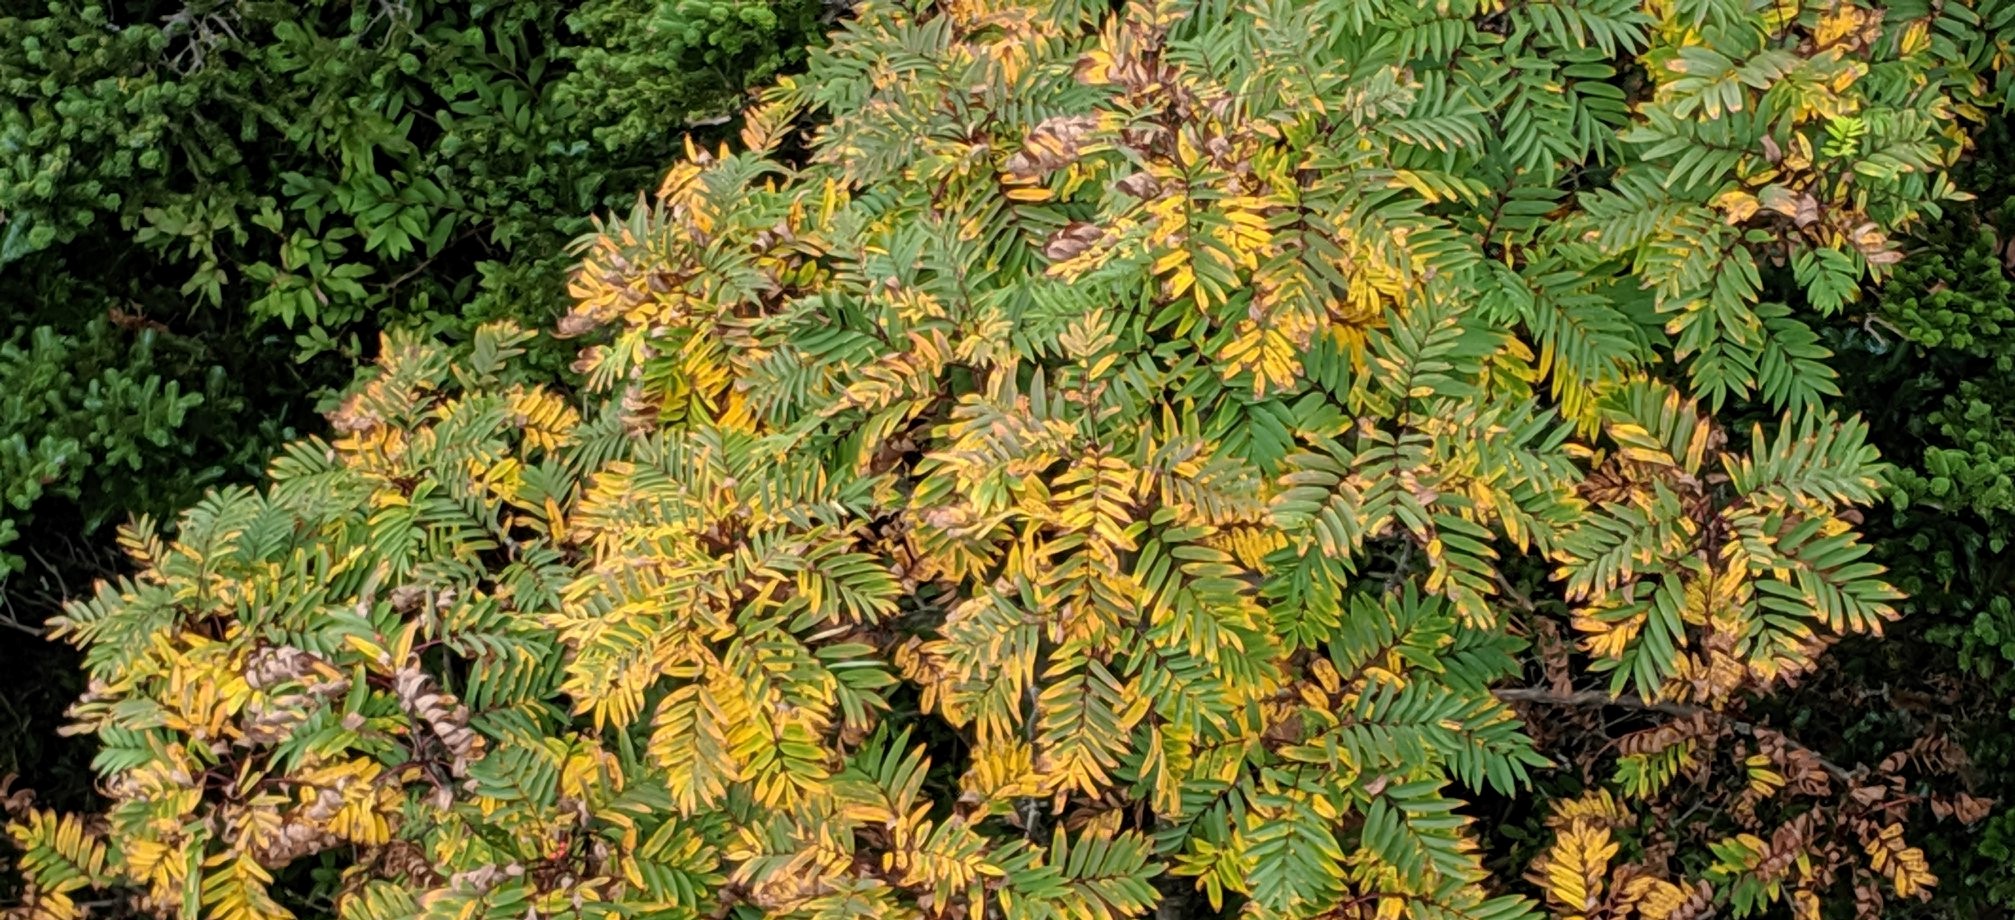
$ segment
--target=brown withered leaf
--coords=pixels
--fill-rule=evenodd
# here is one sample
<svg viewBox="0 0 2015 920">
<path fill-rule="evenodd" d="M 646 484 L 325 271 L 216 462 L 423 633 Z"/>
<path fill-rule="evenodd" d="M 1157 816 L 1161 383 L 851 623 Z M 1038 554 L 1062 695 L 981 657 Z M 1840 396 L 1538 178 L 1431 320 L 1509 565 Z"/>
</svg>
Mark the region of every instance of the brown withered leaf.
<svg viewBox="0 0 2015 920">
<path fill-rule="evenodd" d="M 555 336 L 563 339 L 582 335 L 590 331 L 600 324 L 599 320 L 591 315 L 579 312 L 570 312 L 561 318 L 557 325 Z"/>
<path fill-rule="evenodd" d="M 481 755 L 485 740 L 468 727 L 469 712 L 453 695 L 440 691 L 433 678 L 420 669 L 417 660 L 412 660 L 394 675 L 394 692 L 401 708 L 417 720 L 424 723 L 452 756 L 450 771 L 458 778 L 466 776 L 470 762 Z"/>
<path fill-rule="evenodd" d="M 318 826 L 294 820 L 290 815 L 271 836 L 263 840 L 252 851 L 253 858 L 262 865 L 270 867 L 284 866 L 300 858 L 341 846 L 344 841 L 336 835 Z"/>
<path fill-rule="evenodd" d="M 1951 774 L 1964 770 L 1971 765 L 1970 759 L 1962 747 L 1945 734 L 1935 732 L 1918 737 L 1907 750 L 1908 758 L 1921 769 L 1934 773 Z M 1925 701 L 1925 711 L 1929 711 L 1939 703 L 1936 699 L 1927 697 Z"/>
<path fill-rule="evenodd" d="M 1878 885 L 1872 881 L 1858 882 L 1854 885 L 1855 908 L 1855 920 L 1880 920 L 1883 914 L 1884 899 Z"/>
<path fill-rule="evenodd" d="M 1007 161 L 1004 170 L 1010 179 L 1021 180 L 1035 179 L 1075 162 L 1081 154 L 1081 147 L 1097 126 L 1097 117 L 1092 115 L 1054 116 L 1039 123 L 1024 142 L 1023 148 Z"/>
<path fill-rule="evenodd" d="M 1990 813 L 1995 803 L 1993 799 L 1973 796 L 1963 792 L 1950 796 L 1933 796 L 1930 801 L 1933 813 L 1938 819 L 1955 818 L 1963 824 L 1970 825 L 1976 823 Z"/>
<path fill-rule="evenodd" d="M 1817 201 L 1808 193 L 1797 191 L 1781 185 L 1772 184 L 1765 187 L 1757 194 L 1758 201 L 1762 208 L 1790 217 L 1798 227 L 1803 228 L 1817 221 L 1819 217 Z"/>
<path fill-rule="evenodd" d="M 128 311 L 114 305 L 107 312 L 108 321 L 119 328 L 128 332 L 151 331 L 162 333 L 169 333 L 169 327 L 162 323 L 148 318 L 140 313 Z"/>
<path fill-rule="evenodd" d="M 1126 194 L 1143 200 L 1152 199 L 1160 193 L 1162 187 L 1159 181 L 1146 172 L 1136 172 L 1118 181 L 1115 186 Z"/>
<path fill-rule="evenodd" d="M 1759 879 L 1770 881 L 1780 879 L 1788 873 L 1800 857 L 1806 854 L 1808 839 L 1812 831 L 1812 813 L 1809 812 L 1778 827 L 1773 834 L 1753 871 Z"/>
<path fill-rule="evenodd" d="M 1551 619 L 1539 618 L 1533 622 L 1535 648 L 1548 686 L 1553 692 L 1564 695 L 1573 692 L 1571 645 L 1561 634 L 1559 625 Z"/>
<path fill-rule="evenodd" d="M 1104 237 L 1104 231 L 1097 226 L 1088 222 L 1078 221 L 1069 224 L 1052 235 L 1044 247 L 1044 256 L 1053 262 L 1063 262 L 1081 255 Z"/>
<path fill-rule="evenodd" d="M 339 695 L 349 690 L 349 679 L 343 672 L 325 659 L 310 652 L 289 646 L 269 646 L 260 647 L 248 656 L 244 673 L 247 683 L 255 690 L 268 690 L 287 682 L 298 682 L 306 693 L 327 697 Z"/>
<path fill-rule="evenodd" d="M 33 790 L 26 788 L 17 790 L 12 788 L 19 778 L 17 774 L 10 773 L 0 777 L 0 812 L 18 820 L 25 820 L 25 816 L 34 803 L 35 797 Z"/>
<path fill-rule="evenodd" d="M 370 431 L 382 423 L 382 418 L 364 406 L 364 392 L 351 394 L 338 408 L 327 415 L 333 430 L 343 434 L 354 434 Z"/>
</svg>

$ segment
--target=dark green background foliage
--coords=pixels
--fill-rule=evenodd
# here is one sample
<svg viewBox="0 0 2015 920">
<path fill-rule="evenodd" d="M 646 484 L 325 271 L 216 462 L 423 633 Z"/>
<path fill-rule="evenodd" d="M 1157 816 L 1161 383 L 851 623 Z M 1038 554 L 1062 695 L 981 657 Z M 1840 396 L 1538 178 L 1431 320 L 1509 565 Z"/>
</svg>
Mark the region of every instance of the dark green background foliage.
<svg viewBox="0 0 2015 920">
<path fill-rule="evenodd" d="M 383 326 L 415 324 L 450 335 L 499 316 L 546 324 L 561 304 L 565 241 L 587 228 L 587 215 L 637 194 L 674 155 L 688 124 L 735 110 L 744 87 L 795 61 L 818 26 L 816 0 L 510 0 L 494 3 L 425 0 L 177 1 L 84 6 L 56 1 L 36 17 L 0 19 L 0 88 L 14 103 L 0 110 L 0 301 L 17 327 L 48 324 L 67 332 L 113 310 L 165 324 L 166 337 L 185 339 L 183 359 L 154 368 L 189 394 L 204 392 L 214 366 L 245 375 L 246 397 L 228 404 L 192 405 L 175 422 L 159 415 L 126 443 L 101 445 L 100 461 L 132 448 L 179 469 L 213 460 L 159 434 L 202 419 L 281 415 L 315 387 L 347 382 L 349 364 Z M 157 482 L 114 506 L 172 508 L 188 490 L 183 482 Z M 9 414 L 5 427 L 38 441 L 45 423 Z"/>
<path fill-rule="evenodd" d="M 822 0 L 185 0 L 96 3 L 8 3 L 0 26 L 0 316 L 0 614 L 30 626 L 111 566 L 109 525 L 136 513 L 172 514 L 211 484 L 251 478 L 289 432 L 313 425 L 317 398 L 346 383 L 381 328 L 416 325 L 451 338 L 499 316 L 548 327 L 564 306 L 565 243 L 589 228 L 589 215 L 629 201 L 656 182 L 691 130 L 705 131 L 741 106 L 744 90 L 795 64 L 824 27 Z M 9 632 L 0 649 L 8 705 L 0 708 L 0 773 L 25 767 L 43 796 L 80 794 L 51 739 L 76 671 L 49 646 Z M 559 373 L 563 353 L 537 354 L 543 370 Z"/>
<path fill-rule="evenodd" d="M 256 458 L 242 456 L 246 432 L 208 426 L 245 410 L 242 391 L 224 366 L 211 364 L 199 378 L 189 372 L 201 362 L 192 343 L 145 327 L 128 332 L 98 317 L 71 334 L 46 326 L 21 331 L 0 344 L 0 417 L 10 421 L 0 440 L 0 498 L 11 512 L 25 512 L 47 496 L 76 504 L 91 531 L 128 508 L 193 501 L 218 473 L 216 467 L 173 476 L 166 474 L 172 465 L 223 456 L 256 463 Z M 0 542 L 17 538 L 15 519 L 0 517 Z M 13 554 L 11 564 L 18 567 L 24 560 Z M 194 412 L 207 404 L 210 413 Z"/>
<path fill-rule="evenodd" d="M 1845 760 L 1871 762 L 1929 732 L 1959 741 L 1974 763 L 1963 780 L 1972 794 L 1996 798 L 2003 806 L 1970 830 L 1948 821 L 1922 836 L 1943 883 L 1930 909 L 1941 915 L 1966 916 L 2015 908 L 2015 812 L 2004 806 L 2015 801 L 2015 136 L 2003 118 L 1981 130 L 1961 185 L 1977 195 L 1919 240 L 1888 285 L 1864 296 L 1827 334 L 1844 392 L 1840 407 L 1866 416 L 1885 459 L 1895 464 L 1889 505 L 1871 509 L 1866 529 L 1879 558 L 1909 597 L 1889 638 L 1848 644 L 1832 653 L 1819 682 L 1783 702 L 1808 742 L 1821 741 Z"/>
</svg>

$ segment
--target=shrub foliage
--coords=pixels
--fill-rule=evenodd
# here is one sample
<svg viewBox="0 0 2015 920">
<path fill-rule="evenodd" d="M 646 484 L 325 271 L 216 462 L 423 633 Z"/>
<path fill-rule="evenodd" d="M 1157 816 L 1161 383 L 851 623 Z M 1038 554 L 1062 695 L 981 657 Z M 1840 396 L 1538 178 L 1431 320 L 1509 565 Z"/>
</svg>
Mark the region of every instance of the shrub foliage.
<svg viewBox="0 0 2015 920">
<path fill-rule="evenodd" d="M 2015 794 L 2015 735 L 2009 724 L 2015 708 L 2015 546 L 2015 459 L 2010 458 L 2015 366 L 2009 352 L 2015 325 L 2015 285 L 2010 282 L 2009 228 L 2015 228 L 2015 170 L 2005 120 L 1975 133 L 1976 149 L 1959 175 L 1978 200 L 1960 205 L 1915 240 L 1912 255 L 1862 314 L 1841 317 L 1826 334 L 1840 353 L 1846 404 L 1861 408 L 1885 457 L 1895 464 L 1884 508 L 1869 516 L 1868 533 L 1895 586 L 1907 593 L 1905 628 L 1888 641 L 1842 651 L 1818 692 L 1858 700 L 1862 705 L 1814 714 L 1863 749 L 1904 746 L 1912 735 L 1943 738 L 1964 747 L 1959 772 L 1940 786 L 2003 801 Z M 2003 808 L 1975 834 L 1945 833 L 1926 847 L 1947 884 L 1941 899 L 1951 915 L 2015 905 L 2015 816 Z"/>
<path fill-rule="evenodd" d="M 25 344 L 42 325 L 69 337 L 110 316 L 156 332 L 157 344 L 95 330 L 84 347 L 124 365 L 133 386 L 180 395 L 147 404 L 144 422 L 121 423 L 55 469 L 52 492 L 75 491 L 97 464 L 131 468 L 133 484 L 84 516 L 179 509 L 193 497 L 183 475 L 192 464 L 208 478 L 242 478 L 243 455 L 193 448 L 222 432 L 249 443 L 253 471 L 280 440 L 262 428 L 318 387 L 345 383 L 360 339 L 398 322 L 458 335 L 499 316 L 545 325 L 563 309 L 564 241 L 586 229 L 590 211 L 627 200 L 676 154 L 680 125 L 733 111 L 743 87 L 801 56 L 819 6 L 810 0 L 633 0 L 468 2 L 119 2 L 15 4 L 24 14 L 0 16 L 0 173 L 0 342 L 15 340 L 40 367 L 15 371 L 68 390 L 45 398 L 77 405 L 94 399 L 49 348 Z M 38 470 L 4 479 L 14 509 L 0 514 L 0 551 L 32 523 L 23 495 L 48 472 L 49 452 L 36 447 Z M 73 438 L 62 419 L 0 403 L 0 429 L 35 444 Z M 219 367 L 235 378 L 228 394 L 210 378 Z M 634 124 L 639 110 L 659 120 L 654 132 Z M 0 554 L 0 579 L 21 566 Z M 329 355 L 303 372 L 296 360 Z"/>
<path fill-rule="evenodd" d="M 222 366 L 210 369 L 197 388 L 185 392 L 180 381 L 160 374 L 161 365 L 185 357 L 157 353 L 184 344 L 149 328 L 130 334 L 102 318 L 67 336 L 45 325 L 0 343 L 0 418 L 7 422 L 0 449 L 0 507 L 13 514 L 28 511 L 52 489 L 82 507 L 95 525 L 124 516 L 130 508 L 160 500 L 161 496 L 140 494 L 152 484 L 128 478 L 134 472 L 158 473 L 152 463 L 184 461 L 222 448 L 189 422 L 190 411 L 206 402 L 229 405 L 236 393 Z M 204 481 L 185 472 L 168 500 L 185 505 L 200 497 Z M 0 512 L 0 548 L 19 537 L 12 516 Z M 19 563 L 19 558 L 0 554 L 0 573 Z M 84 482 L 104 476 L 87 491 Z"/>
<path fill-rule="evenodd" d="M 744 117 L 738 151 L 689 149 L 646 202 L 585 240 L 560 334 L 585 338 L 579 395 L 553 389 L 523 361 L 526 333 L 490 325 L 462 350 L 396 336 L 321 437 L 289 446 L 261 489 L 220 490 L 182 516 L 171 539 L 143 523 L 121 537 L 139 570 L 69 607 L 56 630 L 83 649 L 92 686 L 73 714 L 97 738 L 109 809 L 87 818 L 9 801 L 34 915 L 69 916 L 84 888 L 126 891 L 147 911 L 250 919 L 326 910 L 352 920 L 416 916 L 1137 917 L 1160 905 L 1261 917 L 1743 916 L 1776 906 L 1812 918 L 1827 898 L 1871 915 L 1936 883 L 1905 830 L 1901 762 L 1846 770 L 1740 711 L 1751 695 L 1806 672 L 1838 636 L 1880 632 L 1897 599 L 1852 526 L 1884 481 L 1864 427 L 1824 408 L 1836 388 L 1809 319 L 1834 313 L 1902 256 L 1891 233 L 1939 211 L 1995 38 L 1968 7 L 1882 12 L 1844 3 L 1478 4 L 1031 0 L 862 6 L 800 80 L 784 80 Z M 1552 762 L 1574 766 L 1587 788 L 1554 804 L 1528 866 L 1486 867 L 1472 824 L 1476 802 L 1516 798 Z M 1624 712 L 1617 733 L 1542 751 L 1530 712 Z M 787 155 L 805 113 L 826 116 L 803 161 Z"/>
</svg>

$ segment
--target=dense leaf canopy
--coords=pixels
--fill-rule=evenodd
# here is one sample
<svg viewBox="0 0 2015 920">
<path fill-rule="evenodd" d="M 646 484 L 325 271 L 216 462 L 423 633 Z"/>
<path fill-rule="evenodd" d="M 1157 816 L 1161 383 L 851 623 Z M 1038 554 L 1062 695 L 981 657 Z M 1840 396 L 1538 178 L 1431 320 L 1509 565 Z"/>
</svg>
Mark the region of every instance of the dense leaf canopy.
<svg viewBox="0 0 2015 920">
<path fill-rule="evenodd" d="M 282 917 L 299 898 L 275 874 L 314 853 L 341 871 L 314 891 L 340 916 L 1132 917 L 1174 898 L 1259 917 L 1518 917 L 1541 908 L 1484 868 L 1464 802 L 1523 789 L 1547 762 L 1512 704 L 1610 700 L 1671 717 L 1584 765 L 1613 778 L 1557 805 L 1533 872 L 1546 908 L 1565 916 L 1699 917 L 1709 909 L 1918 895 L 1936 880 L 1872 793 L 1817 807 L 1858 779 L 1726 709 L 1813 664 L 1835 637 L 1881 630 L 1896 599 L 1851 526 L 1883 481 L 1863 426 L 1824 408 L 1835 388 L 1808 318 L 1833 312 L 1901 256 L 1892 234 L 1939 209 L 1991 42 L 1959 6 L 1901 16 L 1842 3 L 1465 4 L 1034 0 L 861 6 L 828 48 L 746 114 L 738 150 L 689 151 L 633 213 L 585 241 L 561 335 L 583 337 L 581 394 L 556 390 L 516 361 L 527 334 L 493 325 L 460 351 L 397 336 L 322 438 L 296 443 L 273 463 L 267 489 L 219 491 L 182 517 L 172 541 L 141 526 L 123 538 L 141 571 L 70 607 L 58 631 L 84 648 L 93 685 L 75 715 L 98 738 L 111 808 L 93 822 L 18 805 L 12 827 L 40 912 L 63 917 L 86 885 L 134 891 L 156 913 Z M 1690 775 L 1733 756 L 1734 826 L 1680 859 L 1622 850 Z M 825 116 L 803 160 L 784 154 L 803 113 Z"/>
</svg>

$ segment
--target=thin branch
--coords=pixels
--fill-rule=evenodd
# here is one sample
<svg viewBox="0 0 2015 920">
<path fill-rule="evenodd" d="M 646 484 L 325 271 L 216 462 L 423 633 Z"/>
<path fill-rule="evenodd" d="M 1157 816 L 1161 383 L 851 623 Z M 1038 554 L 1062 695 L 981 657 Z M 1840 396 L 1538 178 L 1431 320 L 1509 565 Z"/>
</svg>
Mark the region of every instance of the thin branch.
<svg viewBox="0 0 2015 920">
<path fill-rule="evenodd" d="M 43 638 L 46 634 L 43 629 L 25 624 L 10 615 L 0 615 L 0 626 L 8 627 L 38 638 Z"/>
<path fill-rule="evenodd" d="M 46 631 L 42 628 L 30 625 L 19 620 L 15 613 L 12 595 L 5 591 L 4 583 L 0 583 L 0 606 L 4 606 L 6 612 L 0 615 L 0 624 L 39 638 L 46 636 Z"/>
<path fill-rule="evenodd" d="M 1568 693 L 1560 693 L 1541 688 L 1501 688 L 1493 692 L 1499 699 L 1508 702 L 1525 702 L 1552 706 L 1607 707 L 1612 706 L 1671 715 L 1682 718 L 1705 715 L 1743 734 L 1753 736 L 1759 731 L 1759 725 L 1732 718 L 1721 712 L 1692 705 L 1666 702 L 1649 702 L 1633 694 L 1613 696 L 1606 692 L 1593 690 Z M 1858 783 L 1869 772 L 1864 765 L 1850 770 L 1842 767 L 1810 748 L 1780 733 L 1786 745 L 1812 756 L 1820 766 L 1842 783 L 1851 786 Z"/>
<path fill-rule="evenodd" d="M 1493 574 L 1500 590 L 1517 608 L 1529 614 L 1536 612 L 1535 604 L 1526 593 L 1520 590 L 1514 585 L 1499 571 L 1494 570 Z"/>
<path fill-rule="evenodd" d="M 425 257 L 418 265 L 388 282 L 376 284 L 382 290 L 389 291 L 398 289 L 402 284 L 426 271 L 439 257 L 450 249 L 487 228 L 488 224 L 487 219 L 470 225 L 442 246 L 441 250 L 433 255 Z"/>
<path fill-rule="evenodd" d="M 38 546 L 31 544 L 24 547 L 41 565 L 46 573 L 56 581 L 60 599 L 67 599 L 72 596 L 66 580 L 64 579 L 62 567 L 53 563 L 44 555 Z"/>
</svg>

